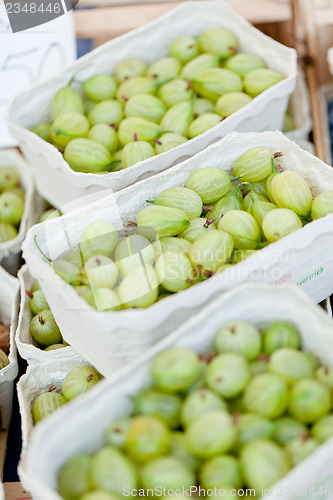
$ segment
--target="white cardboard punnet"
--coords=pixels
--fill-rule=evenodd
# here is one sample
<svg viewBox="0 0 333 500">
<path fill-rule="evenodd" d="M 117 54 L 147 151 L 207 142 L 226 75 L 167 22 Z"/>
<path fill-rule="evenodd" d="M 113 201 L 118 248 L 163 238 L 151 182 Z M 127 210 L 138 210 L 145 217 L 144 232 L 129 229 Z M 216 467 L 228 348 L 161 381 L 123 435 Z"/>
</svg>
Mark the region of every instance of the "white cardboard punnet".
<svg viewBox="0 0 333 500">
<path fill-rule="evenodd" d="M 10 423 L 12 411 L 12 401 L 14 385 L 14 380 L 18 373 L 17 354 L 15 342 L 15 334 L 19 309 L 19 284 L 17 279 L 7 273 L 4 269 L 0 267 L 0 320 L 5 326 L 10 328 L 10 345 L 9 358 L 10 364 L 0 370 L 0 429 L 8 429 Z"/>
<path fill-rule="evenodd" d="M 38 192 L 59 208 L 75 199 L 106 189 L 117 191 L 136 182 L 160 172 L 200 151 L 233 130 L 243 132 L 269 130 L 281 130 L 289 97 L 296 85 L 296 52 L 271 39 L 256 29 L 231 9 L 229 5 L 221 0 L 205 1 L 185 2 L 155 21 L 111 41 L 83 57 L 53 78 L 22 93 L 13 100 L 7 115 L 9 130 L 18 141 L 29 161 L 34 174 Z M 202 135 L 172 150 L 139 163 L 127 169 L 105 175 L 87 174 L 75 172 L 69 167 L 58 150 L 27 129 L 40 122 L 50 120 L 49 111 L 51 99 L 55 92 L 68 83 L 75 74 L 80 82 L 97 73 L 111 73 L 119 61 L 127 57 L 140 57 L 148 63 L 167 55 L 170 42 L 178 36 L 186 34 L 196 36 L 209 27 L 222 27 L 232 30 L 240 40 L 240 51 L 255 53 L 264 59 L 269 67 L 282 73 L 286 78 L 257 97 L 245 107 Z"/>
<path fill-rule="evenodd" d="M 87 361 L 78 356 L 74 356 L 66 359 L 55 359 L 48 362 L 39 363 L 29 366 L 25 374 L 20 379 L 17 385 L 17 391 L 21 418 L 22 438 L 22 448 L 21 457 L 25 453 L 27 447 L 30 434 L 33 428 L 32 407 L 34 402 L 40 394 L 47 392 L 52 385 L 55 392 L 61 392 L 62 384 L 66 376 L 71 369 L 78 366 L 91 366 Z M 73 404 L 71 402 L 66 404 Z"/>
<path fill-rule="evenodd" d="M 31 173 L 26 162 L 20 153 L 14 149 L 5 149 L 0 151 L 0 167 L 11 166 L 16 168 L 20 176 L 22 186 L 25 191 L 25 207 L 23 217 L 22 217 L 19 229 L 18 234 L 14 239 L 0 244 L 0 265 L 11 273 L 15 275 L 18 270 L 20 265 L 21 246 L 27 231 L 36 221 L 35 211 L 39 208 L 36 207 L 35 198 L 36 194 Z"/>
<path fill-rule="evenodd" d="M 20 285 L 20 310 L 16 334 L 15 338 L 18 351 L 23 359 L 27 360 L 28 364 L 44 363 L 60 359 L 71 358 L 77 354 L 73 348 L 69 346 L 59 349 L 50 351 L 46 351 L 38 347 L 30 332 L 30 325 L 32 317 L 29 305 L 29 298 L 26 293 L 27 289 L 29 292 L 35 281 L 30 275 L 26 265 L 19 270 L 18 277 Z"/>
<path fill-rule="evenodd" d="M 138 361 L 127 367 L 110 379 L 102 381 L 80 401 L 73 402 L 70 408 L 62 407 L 33 430 L 27 451 L 19 465 L 19 476 L 24 487 L 31 493 L 34 500 L 61 500 L 56 490 L 57 473 L 60 467 L 70 458 L 79 453 L 94 453 L 105 444 L 105 432 L 114 418 L 131 414 L 132 409 L 131 396 L 153 383 L 150 374 L 151 362 L 158 353 L 171 346 L 188 347 L 199 353 L 210 350 L 217 331 L 229 321 L 241 320 L 249 322 L 261 329 L 276 320 L 291 321 L 299 331 L 302 339 L 302 348 L 313 353 L 324 363 L 333 365 L 333 329 L 332 322 L 321 308 L 313 304 L 309 298 L 294 287 L 277 287 L 248 284 L 228 292 L 209 304 L 200 312 L 150 350 Z M 274 500 L 281 498 L 281 491 L 286 491 L 285 496 L 295 497 L 303 491 L 309 491 L 312 486 L 332 486 L 333 439 L 331 439 L 291 471 L 273 487 L 267 498 Z"/>
<path fill-rule="evenodd" d="M 234 161 L 247 150 L 255 146 L 265 146 L 276 152 L 283 152 L 280 162 L 284 169 L 298 171 L 308 183 L 314 196 L 322 192 L 333 189 L 333 170 L 311 154 L 301 149 L 279 132 L 266 132 L 261 134 L 251 133 L 245 134 L 233 133 L 189 159 L 160 174 L 82 208 L 73 211 L 60 218 L 35 226 L 28 234 L 23 246 L 23 254 L 31 274 L 39 281 L 56 320 L 66 341 L 105 376 L 109 376 L 124 364 L 131 361 L 141 354 L 219 294 L 246 281 L 282 284 L 289 283 L 298 285 L 318 303 L 333 292 L 333 261 L 327 249 L 333 247 L 333 214 L 312 222 L 294 233 L 268 246 L 226 271 L 183 291 L 163 299 L 146 309 L 132 309 L 113 312 L 96 311 L 89 306 L 75 290 L 58 276 L 36 247 L 35 237 L 42 251 L 52 259 L 61 256 L 79 243 L 81 233 L 90 222 L 103 219 L 112 223 L 124 234 L 124 228 L 129 220 L 135 221 L 139 211 L 148 204 L 146 200 L 154 200 L 160 192 L 169 187 L 182 186 L 191 172 L 209 166 L 221 168 L 231 174 Z"/>
</svg>

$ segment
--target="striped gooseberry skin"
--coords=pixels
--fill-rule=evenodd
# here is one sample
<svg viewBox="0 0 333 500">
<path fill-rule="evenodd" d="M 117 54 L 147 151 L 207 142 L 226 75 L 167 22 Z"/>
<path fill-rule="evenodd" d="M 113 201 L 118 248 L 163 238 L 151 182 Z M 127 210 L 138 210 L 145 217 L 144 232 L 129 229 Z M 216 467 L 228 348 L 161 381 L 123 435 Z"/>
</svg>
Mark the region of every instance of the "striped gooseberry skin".
<svg viewBox="0 0 333 500">
<path fill-rule="evenodd" d="M 207 386 L 218 394 L 228 399 L 233 398 L 241 394 L 250 379 L 250 370 L 248 362 L 244 355 L 239 352 L 229 352 L 220 353 L 210 362 L 205 373 L 205 382 Z"/>
<path fill-rule="evenodd" d="M 116 65 L 114 74 L 116 79 L 119 83 L 129 80 L 130 78 L 139 77 L 144 75 L 147 67 L 145 62 L 138 58 L 127 58 L 122 60 Z"/>
<path fill-rule="evenodd" d="M 0 192 L 10 189 L 14 188 L 19 185 L 20 181 L 20 176 L 18 172 L 15 168 L 11 167 L 7 167 L 1 166 L 0 169 Z"/>
<path fill-rule="evenodd" d="M 281 208 L 284 208 L 292 210 L 301 218 L 308 218 L 310 214 L 312 202 L 312 195 L 309 187 L 304 178 L 298 173 L 294 171 L 285 171 L 280 174 L 275 176 L 272 180 L 271 187 L 272 194 L 276 204 Z"/>
<path fill-rule="evenodd" d="M 161 484 L 166 491 L 176 490 L 190 487 L 190 485 L 195 484 L 195 473 L 191 470 L 189 466 L 180 459 L 170 455 L 159 457 L 150 461 L 143 466 L 141 470 L 141 485 L 147 490 L 153 490 Z"/>
<path fill-rule="evenodd" d="M 237 438 L 237 431 L 232 421 L 232 417 L 224 410 L 214 410 L 204 414 L 192 422 L 188 427 L 185 434 L 187 447 L 191 454 L 202 459 L 208 458 L 225 453 L 233 447 Z"/>
<path fill-rule="evenodd" d="M 279 208 L 271 211 L 267 213 L 263 220 L 262 226 L 263 232 L 267 240 L 271 243 L 278 240 L 302 227 L 302 223 L 298 216 L 291 210 L 283 208 Z"/>
<path fill-rule="evenodd" d="M 121 104 L 117 101 L 113 100 L 106 100 L 96 104 L 91 110 L 88 114 L 88 119 L 91 127 L 97 124 L 105 124 L 110 126 L 118 127 L 123 117 L 123 112 Z"/>
<path fill-rule="evenodd" d="M 80 243 L 80 247 L 85 261 L 94 255 L 102 255 L 109 256 L 115 247 L 118 241 L 118 234 L 116 229 L 113 224 L 105 220 L 96 220 L 85 227 L 81 234 Z"/>
<path fill-rule="evenodd" d="M 242 181 L 251 182 L 258 182 L 264 179 L 270 175 L 272 171 L 273 152 L 268 148 L 264 147 L 255 147 L 250 149 L 237 158 L 233 166 L 233 171 L 236 176 L 241 176 Z"/>
<path fill-rule="evenodd" d="M 84 112 L 84 108 L 83 101 L 79 93 L 72 88 L 70 85 L 60 88 L 53 97 L 51 103 L 51 117 L 53 122 L 58 116 L 64 113 L 75 112 L 83 114 Z"/>
<path fill-rule="evenodd" d="M 328 414 L 330 410 L 330 401 L 331 397 L 329 388 L 317 380 L 309 378 L 303 378 L 303 379 L 296 381 L 290 392 L 288 409 L 292 417 L 305 424 L 311 424 Z"/>
<path fill-rule="evenodd" d="M 185 65 L 181 71 L 181 76 L 186 79 L 191 80 L 195 78 L 200 72 L 206 69 L 219 67 L 219 57 L 215 55 L 211 54 L 201 54 L 190 61 Z"/>
<path fill-rule="evenodd" d="M 278 444 L 283 445 L 287 444 L 288 442 L 297 437 L 302 433 L 306 432 L 306 426 L 291 417 L 282 417 L 274 422 L 273 438 Z"/>
<path fill-rule="evenodd" d="M 113 420 L 106 432 L 106 441 L 107 445 L 123 450 L 125 449 L 127 438 L 127 431 L 129 426 L 131 422 L 131 417 L 123 416 L 125 417 L 119 417 Z"/>
<path fill-rule="evenodd" d="M 258 496 L 261 494 L 262 488 L 268 488 L 286 475 L 290 468 L 289 458 L 287 452 L 269 439 L 262 438 L 251 441 L 245 444 L 241 450 L 240 455 L 240 463 L 242 470 L 244 479 L 249 488 L 254 489 Z"/>
<path fill-rule="evenodd" d="M 89 472 L 91 463 L 91 455 L 82 453 L 71 458 L 59 469 L 57 489 L 61 498 L 68 499 L 83 499 L 90 488 Z M 111 496 L 111 500 L 115 500 L 116 499 Z M 99 500 L 103 500 L 102 496 Z M 107 500 L 110 499 L 106 496 Z M 94 500 L 98 500 L 98 498 Z"/>
<path fill-rule="evenodd" d="M 202 271 L 206 271 L 216 272 L 218 268 L 225 264 L 231 256 L 234 246 L 232 237 L 226 231 L 210 231 L 197 238 L 191 247 L 189 255 L 192 263 L 194 267 L 200 266 Z"/>
<path fill-rule="evenodd" d="M 113 260 L 103 255 L 92 256 L 85 264 L 85 273 L 87 277 L 88 283 L 91 287 L 95 286 L 99 288 L 107 288 L 112 289 L 117 281 L 118 275 L 118 270 L 117 266 Z"/>
<path fill-rule="evenodd" d="M 260 227 L 262 224 L 263 220 L 267 213 L 278 208 L 275 204 L 265 201 L 260 200 L 256 199 L 258 200 L 254 200 L 247 210 L 254 218 L 259 225 Z"/>
<path fill-rule="evenodd" d="M 36 290 L 32 295 L 30 302 L 29 300 L 29 305 L 31 312 L 35 315 L 41 312 L 41 311 L 49 309 L 49 305 L 48 304 L 45 296 L 42 290 Z"/>
<path fill-rule="evenodd" d="M 186 187 L 193 190 L 201 197 L 203 203 L 207 204 L 215 202 L 227 194 L 231 186 L 231 178 L 224 170 L 214 167 L 207 167 L 195 171 L 191 173 L 186 182 Z"/>
<path fill-rule="evenodd" d="M 0 222 L 2 222 L 16 226 L 19 226 L 24 212 L 25 206 L 24 199 L 14 192 L 6 191 L 0 194 Z"/>
<path fill-rule="evenodd" d="M 271 187 L 274 177 L 280 174 L 279 172 L 273 172 L 267 177 L 266 182 L 266 193 L 268 198 L 270 202 L 275 204 L 276 203 L 274 198 L 273 195 Z"/>
<path fill-rule="evenodd" d="M 17 229 L 11 224 L 3 222 L 0 222 L 0 243 L 2 243 L 10 240 L 15 238 L 18 234 Z"/>
<path fill-rule="evenodd" d="M 237 54 L 231 57 L 224 62 L 224 67 L 230 70 L 236 72 L 243 79 L 247 73 L 252 70 L 266 67 L 265 61 L 256 55 L 252 54 L 245 54 Z"/>
<path fill-rule="evenodd" d="M 218 229 L 225 231 L 231 235 L 233 239 L 235 249 L 254 249 L 258 246 L 260 239 L 260 229 L 255 219 L 251 215 L 246 212 L 238 210 L 233 210 L 226 213 L 219 222 Z"/>
<path fill-rule="evenodd" d="M 115 255 L 115 262 L 122 277 L 124 277 L 135 267 L 141 264 L 142 260 L 146 265 L 153 265 L 155 258 L 154 247 L 149 240 L 139 234 L 132 234 L 120 240 L 116 248 Z M 156 247 L 159 242 L 164 239 L 156 241 Z M 170 238 L 168 239 L 175 240 L 174 238 Z"/>
<path fill-rule="evenodd" d="M 98 123 L 91 128 L 87 134 L 87 138 L 94 141 L 102 144 L 108 151 L 113 152 L 117 150 L 118 144 L 118 139 L 117 134 L 114 128 L 106 124 L 102 123 Z"/>
<path fill-rule="evenodd" d="M 92 491 L 85 494 L 81 497 L 81 500 L 118 500 L 118 498 L 116 495 L 100 490 L 94 490 L 96 491 Z"/>
<path fill-rule="evenodd" d="M 214 113 L 215 111 L 215 106 L 213 102 L 207 99 L 203 98 L 197 98 L 194 103 L 193 106 L 194 117 L 198 117 L 204 114 L 209 113 Z"/>
<path fill-rule="evenodd" d="M 198 44 L 196 38 L 189 36 L 184 35 L 176 38 L 172 41 L 169 48 L 169 52 L 171 56 L 177 59 L 184 64 L 189 61 L 196 57 L 198 53 Z"/>
<path fill-rule="evenodd" d="M 111 156 L 108 150 L 101 144 L 86 138 L 75 138 L 67 145 L 64 154 L 64 158 L 65 160 L 73 170 L 85 173 L 92 173 L 106 170 L 108 165 L 111 163 Z"/>
<path fill-rule="evenodd" d="M 59 349 L 64 348 L 67 346 L 63 344 L 52 344 L 52 345 L 46 348 L 45 351 L 47 352 Z"/>
<path fill-rule="evenodd" d="M 185 136 L 188 128 L 190 124 L 193 119 L 193 106 L 192 102 L 179 102 L 175 104 L 170 108 L 168 110 L 161 121 L 160 125 L 162 130 L 165 132 L 172 132 L 181 136 Z"/>
<path fill-rule="evenodd" d="M 190 101 L 193 97 L 193 91 L 191 87 L 191 82 L 181 79 L 175 79 L 168 82 L 159 88 L 158 95 L 159 99 L 168 107 L 170 107 L 179 102 Z"/>
<path fill-rule="evenodd" d="M 191 279 L 192 266 L 191 262 L 184 252 L 168 251 L 164 253 L 157 259 L 155 267 L 159 280 L 164 289 L 171 292 L 177 292 L 185 289 L 189 287 L 191 283 L 189 280 Z"/>
<path fill-rule="evenodd" d="M 55 392 L 46 392 L 38 396 L 33 405 L 32 412 L 33 420 L 35 424 L 47 417 L 57 410 L 60 407 L 67 403 L 67 402 L 63 395 Z"/>
<path fill-rule="evenodd" d="M 73 139 L 83 137 L 88 133 L 89 129 L 89 123 L 87 118 L 82 114 L 74 112 L 66 113 L 59 115 L 52 125 L 50 132 L 51 138 L 54 144 L 59 147 L 62 148 L 66 147 Z"/>
<path fill-rule="evenodd" d="M 325 442 L 326 441 L 332 437 L 333 421 L 333 415 L 331 414 L 330 414 L 323 417 L 316 422 L 312 428 L 312 433 L 315 439 L 316 439 L 321 443 Z"/>
<path fill-rule="evenodd" d="M 219 201 L 215 203 L 213 210 L 210 216 L 212 220 L 216 219 L 214 223 L 217 227 L 222 216 L 227 212 L 233 210 L 242 210 L 242 202 L 238 199 L 237 194 L 232 194 L 223 197 Z"/>
<path fill-rule="evenodd" d="M 137 472 L 136 468 L 129 458 L 116 449 L 110 446 L 106 446 L 99 450 L 91 459 L 89 470 L 90 489 L 94 490 L 111 491 L 119 498 L 122 494 L 124 485 L 128 485 L 131 489 L 137 487 Z"/>
<path fill-rule="evenodd" d="M 154 388 L 143 388 L 137 395 L 133 397 L 133 402 L 134 404 L 133 409 L 134 415 L 145 415 L 155 417 L 160 419 L 171 429 L 175 429 L 179 428 L 180 422 L 180 410 L 182 403 L 182 398 L 177 394 L 169 394 Z"/>
<path fill-rule="evenodd" d="M 166 112 L 166 107 L 161 100 L 154 96 L 150 94 L 138 94 L 131 97 L 125 105 L 124 111 L 126 117 L 138 117 L 143 118 L 149 120 L 153 122 L 159 123 Z"/>
<path fill-rule="evenodd" d="M 229 92 L 240 92 L 242 89 L 242 82 L 240 77 L 235 73 L 223 68 L 213 68 L 204 70 L 197 75 L 193 81 L 193 89 L 202 97 L 215 101 L 222 95 Z"/>
<path fill-rule="evenodd" d="M 53 344 L 60 343 L 62 342 L 62 337 L 58 326 L 55 321 L 53 316 L 50 310 L 44 310 L 37 315 L 33 318 L 30 324 L 30 332 L 34 339 L 42 346 L 47 347 Z"/>
<path fill-rule="evenodd" d="M 168 56 L 169 57 L 164 57 L 152 63 L 147 69 L 147 75 L 154 81 L 159 85 L 163 84 L 177 77 L 179 73 L 181 68 L 181 64 L 176 58 Z"/>
<path fill-rule="evenodd" d="M 191 247 L 191 242 L 186 239 L 179 237 L 175 238 L 171 237 L 166 237 L 159 240 L 156 244 L 156 248 L 155 253 L 156 257 L 168 251 L 179 252 L 183 254 L 188 255 L 189 251 Z"/>
<path fill-rule="evenodd" d="M 227 117 L 234 113 L 249 103 L 253 99 L 243 92 L 230 92 L 225 94 L 219 98 L 216 104 L 216 110 L 219 115 L 223 117 Z"/>
<path fill-rule="evenodd" d="M 244 86 L 245 92 L 251 96 L 251 97 L 255 97 L 270 87 L 276 84 L 285 78 L 282 74 L 270 69 L 266 68 L 260 68 L 249 71 L 245 76 L 244 81 Z"/>
<path fill-rule="evenodd" d="M 304 353 L 295 349 L 286 347 L 276 350 L 270 357 L 270 361 L 268 367 L 268 371 L 277 375 L 284 379 L 289 383 L 293 383 L 297 380 L 305 378 L 311 378 L 313 374 L 313 367 L 311 362 Z"/>
<path fill-rule="evenodd" d="M 219 409 L 223 410 L 228 411 L 228 406 L 224 399 L 206 387 L 202 387 L 188 394 L 181 407 L 180 415 L 180 419 L 183 426 L 185 428 L 191 423 L 203 414 L 213 410 Z"/>
<path fill-rule="evenodd" d="M 110 75 L 98 74 L 91 77 L 85 81 L 82 85 L 83 90 L 87 97 L 93 101 L 100 102 L 105 100 L 112 99 L 115 95 L 117 87 L 116 83 L 113 77 L 110 76 Z"/>
<path fill-rule="evenodd" d="M 333 213 L 333 191 L 328 191 L 323 193 L 322 193 L 315 197 L 312 203 L 311 210 L 311 216 L 312 220 L 316 220 L 329 214 Z"/>
<path fill-rule="evenodd" d="M 229 30 L 222 28 L 208 28 L 200 34 L 198 38 L 199 48 L 202 52 L 210 53 L 216 55 L 221 58 L 226 59 L 230 57 L 236 53 L 239 46 L 239 42 L 237 36 Z"/>
<path fill-rule="evenodd" d="M 137 462 L 142 464 L 167 453 L 170 441 L 170 432 L 168 426 L 161 419 L 154 416 L 144 415 L 139 415 L 132 418 L 127 431 L 127 437 L 126 450 L 131 458 Z"/>
<path fill-rule="evenodd" d="M 129 99 L 135 95 L 140 94 L 154 94 L 158 86 L 156 82 L 152 78 L 141 76 L 137 76 L 124 81 L 118 88 L 117 93 L 117 98 L 120 103 L 128 102 Z"/>
<path fill-rule="evenodd" d="M 189 223 L 189 219 L 187 215 L 184 211 L 177 208 L 168 207 L 157 205 L 151 205 L 142 209 L 137 216 L 137 223 L 140 233 L 140 228 L 144 233 L 146 228 L 150 228 L 156 231 L 159 236 L 174 236 L 178 234 L 187 227 Z"/>
<path fill-rule="evenodd" d="M 97 372 L 92 368 L 88 366 L 78 366 L 71 369 L 68 373 L 63 381 L 62 388 L 62 392 L 67 401 L 69 401 L 83 394 L 89 390 L 101 380 Z"/>
<path fill-rule="evenodd" d="M 139 265 L 132 269 L 124 278 L 121 282 L 117 290 L 120 301 L 124 308 L 130 308 L 134 307 L 139 308 L 144 308 L 150 306 L 157 300 L 159 281 L 155 269 L 151 266 L 147 265 L 143 266 Z"/>
<path fill-rule="evenodd" d="M 209 129 L 212 128 L 221 122 L 221 116 L 216 113 L 205 113 L 198 117 L 190 124 L 188 129 L 187 134 L 189 138 L 193 138 L 205 132 Z"/>
<path fill-rule="evenodd" d="M 160 154 L 170 150 L 188 141 L 189 140 L 185 137 L 181 135 L 171 132 L 167 133 L 167 132 L 163 134 L 160 137 L 154 141 L 155 145 L 155 150 L 157 154 Z"/>
<path fill-rule="evenodd" d="M 277 375 L 269 373 L 264 373 L 255 376 L 250 380 L 245 389 L 242 397 L 244 406 L 249 412 L 258 414 L 271 419 L 281 416 L 286 410 L 288 403 L 288 385 L 286 381 Z"/>
<path fill-rule="evenodd" d="M 166 189 L 159 194 L 155 200 L 155 204 L 180 209 L 184 211 L 190 219 L 197 217 L 200 217 L 203 209 L 203 204 L 201 199 L 199 195 L 194 191 L 185 187 L 173 187 Z"/>
<path fill-rule="evenodd" d="M 185 391 L 199 380 L 201 369 L 200 361 L 196 353 L 190 349 L 179 347 L 170 347 L 157 355 L 152 363 L 151 374 L 155 384 L 159 389 L 167 391 L 169 393 L 176 393 Z"/>
<path fill-rule="evenodd" d="M 128 117 L 121 121 L 118 131 L 118 135 L 121 145 L 124 146 L 128 144 L 137 140 L 140 141 L 150 141 L 157 137 L 161 132 L 160 126 L 156 123 L 152 121 L 142 118 L 138 117 Z"/>
<path fill-rule="evenodd" d="M 240 468 L 238 461 L 235 457 L 225 455 L 214 457 L 203 464 L 200 470 L 200 483 L 204 489 L 222 488 L 224 485 L 228 484 L 233 487 L 240 488 L 242 484 Z"/>
</svg>

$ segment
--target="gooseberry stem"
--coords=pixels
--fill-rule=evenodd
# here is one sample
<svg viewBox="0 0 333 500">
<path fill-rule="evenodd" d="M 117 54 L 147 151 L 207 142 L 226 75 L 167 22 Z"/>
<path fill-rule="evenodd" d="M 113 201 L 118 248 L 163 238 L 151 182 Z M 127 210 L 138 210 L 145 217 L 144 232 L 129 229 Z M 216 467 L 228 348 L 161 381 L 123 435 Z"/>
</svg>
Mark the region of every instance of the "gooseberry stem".
<svg viewBox="0 0 333 500">
<path fill-rule="evenodd" d="M 36 246 L 39 251 L 48 262 L 52 263 L 52 259 L 51 259 L 45 255 L 45 254 L 41 249 L 37 242 L 37 235 L 34 236 L 34 241 Z"/>
</svg>

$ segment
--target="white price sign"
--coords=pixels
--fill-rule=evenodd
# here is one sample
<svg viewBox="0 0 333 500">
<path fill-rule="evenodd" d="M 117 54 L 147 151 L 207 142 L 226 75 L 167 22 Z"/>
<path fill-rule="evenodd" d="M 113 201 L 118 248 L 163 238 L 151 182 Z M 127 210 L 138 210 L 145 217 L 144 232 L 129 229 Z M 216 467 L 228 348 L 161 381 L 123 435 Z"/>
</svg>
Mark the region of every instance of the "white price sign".
<svg viewBox="0 0 333 500">
<path fill-rule="evenodd" d="M 73 14 L 70 12 L 42 25 L 13 34 L 5 7 L 0 5 L 0 128 L 0 147 L 16 146 L 16 142 L 10 135 L 4 120 L 6 106 L 13 97 L 30 86 L 49 78 L 60 70 L 73 62 L 76 58 L 76 46 Z"/>
</svg>

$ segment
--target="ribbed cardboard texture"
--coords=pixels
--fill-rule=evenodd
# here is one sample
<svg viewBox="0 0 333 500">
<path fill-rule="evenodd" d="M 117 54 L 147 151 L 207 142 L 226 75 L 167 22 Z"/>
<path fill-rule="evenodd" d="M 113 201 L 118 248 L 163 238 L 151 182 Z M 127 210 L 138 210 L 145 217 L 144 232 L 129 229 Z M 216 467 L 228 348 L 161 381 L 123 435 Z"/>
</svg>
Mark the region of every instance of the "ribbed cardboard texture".
<svg viewBox="0 0 333 500">
<path fill-rule="evenodd" d="M 75 199 L 106 189 L 116 191 L 164 170 L 195 154 L 233 130 L 243 132 L 269 130 L 281 130 L 289 96 L 293 92 L 296 81 L 296 52 L 276 42 L 256 29 L 232 10 L 228 4 L 220 0 L 207 3 L 207 1 L 185 2 L 155 21 L 113 40 L 98 48 L 61 72 L 57 76 L 22 93 L 13 100 L 7 115 L 9 130 L 18 141 L 29 161 L 35 178 L 37 188 L 41 195 L 60 208 Z M 170 151 L 139 163 L 127 169 L 105 175 L 87 174 L 75 172 L 69 167 L 58 150 L 28 130 L 33 125 L 50 119 L 49 111 L 51 99 L 56 91 L 67 84 L 75 74 L 81 82 L 97 73 L 111 73 L 119 61 L 127 57 L 140 57 L 149 63 L 167 55 L 170 42 L 179 35 L 198 35 L 207 28 L 224 27 L 234 32 L 239 39 L 241 51 L 259 55 L 264 59 L 269 67 L 282 73 L 286 78 L 257 97 L 245 107 L 202 135 Z"/>
<path fill-rule="evenodd" d="M 296 129 L 286 133 L 286 136 L 298 144 L 302 147 L 302 141 L 308 140 L 309 134 L 312 128 L 312 121 L 309 94 L 304 73 L 299 72 L 297 76 L 295 89 L 290 98 L 290 106 L 291 114 L 294 119 L 296 125 Z"/>
<path fill-rule="evenodd" d="M 137 213 L 147 204 L 146 200 L 154 200 L 160 192 L 169 187 L 184 185 L 191 172 L 210 165 L 223 169 L 231 175 L 233 162 L 243 153 L 254 146 L 265 146 L 275 151 L 283 152 L 284 156 L 280 158 L 283 168 L 299 172 L 307 181 L 314 196 L 333 187 L 333 170 L 311 154 L 301 149 L 279 132 L 267 132 L 260 134 L 253 133 L 245 134 L 233 133 L 190 159 L 166 171 L 126 189 L 69 213 L 62 217 L 34 227 L 28 234 L 23 246 L 23 253 L 31 275 L 38 279 L 65 339 L 83 357 L 91 362 L 103 375 L 107 376 L 141 354 L 219 294 L 246 281 L 283 284 L 288 283 L 299 284 L 317 303 L 330 295 L 333 289 L 333 261 L 327 249 L 333 247 L 333 214 L 309 224 L 292 234 L 266 247 L 230 269 L 186 290 L 165 298 L 145 309 L 135 309 L 113 312 L 95 311 L 66 283 L 55 273 L 35 246 L 35 237 L 44 253 L 54 260 L 77 245 L 83 229 L 93 221 L 103 219 L 113 223 L 117 229 L 122 230 L 129 220 L 136 220 Z"/>
<path fill-rule="evenodd" d="M 27 451 L 19 466 L 19 473 L 22 484 L 29 490 L 35 500 L 60 500 L 60 496 L 55 492 L 58 469 L 71 457 L 82 452 L 93 453 L 105 443 L 105 431 L 114 418 L 130 414 L 132 407 L 130 396 L 152 383 L 150 372 L 151 363 L 156 354 L 171 346 L 189 347 L 197 352 L 207 351 L 211 348 L 216 332 L 228 322 L 241 319 L 249 322 L 261 329 L 274 320 L 284 320 L 291 321 L 299 331 L 302 339 L 302 348 L 318 356 L 323 363 L 333 364 L 333 324 L 319 306 L 315 306 L 305 295 L 293 287 L 275 287 L 249 284 L 228 292 L 210 304 L 181 327 L 147 352 L 141 360 L 126 368 L 109 380 L 102 381 L 95 390 L 69 408 L 63 407 L 34 429 Z M 312 455 L 290 471 L 272 490 L 268 498 L 275 500 L 290 495 L 295 498 L 298 492 L 310 491 L 313 486 L 325 488 L 332 480 L 333 438 L 325 444 L 319 447 Z"/>
</svg>

